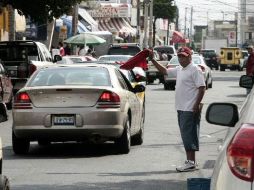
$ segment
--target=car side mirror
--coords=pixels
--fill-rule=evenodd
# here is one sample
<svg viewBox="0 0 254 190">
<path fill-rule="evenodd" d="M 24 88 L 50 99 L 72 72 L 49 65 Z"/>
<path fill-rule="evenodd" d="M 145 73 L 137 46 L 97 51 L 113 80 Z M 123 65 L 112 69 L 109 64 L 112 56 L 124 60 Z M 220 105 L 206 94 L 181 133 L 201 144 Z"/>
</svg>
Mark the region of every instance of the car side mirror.
<svg viewBox="0 0 254 190">
<path fill-rule="evenodd" d="M 244 88 L 251 89 L 253 87 L 254 81 L 254 77 L 245 75 L 242 75 L 240 78 L 239 82 L 239 86 Z"/>
<path fill-rule="evenodd" d="M 54 58 L 53 62 L 61 61 L 62 59 L 63 58 L 59 55 L 55 55 Z"/>
<path fill-rule="evenodd" d="M 134 91 L 135 93 L 144 92 L 146 88 L 144 88 L 146 87 L 140 84 L 139 84 L 134 87 Z"/>
<path fill-rule="evenodd" d="M 207 122 L 212 124 L 225 126 L 234 127 L 237 122 L 238 122 L 239 118 L 238 108 L 235 104 L 229 103 L 213 103 L 209 105 L 206 112 L 206 118 Z"/>
</svg>

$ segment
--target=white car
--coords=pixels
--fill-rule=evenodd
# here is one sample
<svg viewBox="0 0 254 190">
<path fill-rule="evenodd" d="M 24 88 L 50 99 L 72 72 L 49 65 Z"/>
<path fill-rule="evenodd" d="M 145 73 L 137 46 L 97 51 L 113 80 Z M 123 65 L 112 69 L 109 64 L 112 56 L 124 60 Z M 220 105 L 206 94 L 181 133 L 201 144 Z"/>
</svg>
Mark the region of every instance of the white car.
<svg viewBox="0 0 254 190">
<path fill-rule="evenodd" d="M 219 125 L 230 127 L 222 145 L 217 159 L 211 179 L 211 190 L 252 190 L 254 187 L 254 119 L 254 113 L 253 109 L 254 105 L 254 89 L 252 89 L 239 112 L 238 113 L 238 108 L 235 104 L 227 103 L 214 103 L 210 104 L 207 110 L 206 114 L 206 118 L 209 123 Z M 253 87 L 253 78 L 245 75 L 240 78 L 240 87 L 251 88 Z"/>
<path fill-rule="evenodd" d="M 201 69 L 204 76 L 206 85 L 206 89 L 211 88 L 212 88 L 212 82 L 213 82 L 212 78 L 212 74 L 211 69 L 207 66 L 205 62 L 204 57 L 199 55 L 193 54 L 192 57 L 192 63 L 199 66 Z M 164 89 L 167 90 L 175 90 L 176 78 L 172 76 L 164 75 Z M 166 67 L 169 69 L 172 68 L 174 68 L 180 65 L 179 61 L 177 56 L 174 56 L 168 63 Z"/>
<path fill-rule="evenodd" d="M 61 60 L 59 60 L 55 63 L 58 64 L 68 64 L 79 63 L 89 61 L 96 61 L 97 59 L 93 57 L 89 56 L 81 56 L 75 55 L 71 55 L 69 56 L 65 56 L 61 57 Z"/>
<path fill-rule="evenodd" d="M 101 56 L 97 59 L 100 61 L 106 61 L 115 62 L 122 63 L 120 62 L 125 62 L 134 56 L 128 55 L 104 55 L 102 56 Z"/>
</svg>

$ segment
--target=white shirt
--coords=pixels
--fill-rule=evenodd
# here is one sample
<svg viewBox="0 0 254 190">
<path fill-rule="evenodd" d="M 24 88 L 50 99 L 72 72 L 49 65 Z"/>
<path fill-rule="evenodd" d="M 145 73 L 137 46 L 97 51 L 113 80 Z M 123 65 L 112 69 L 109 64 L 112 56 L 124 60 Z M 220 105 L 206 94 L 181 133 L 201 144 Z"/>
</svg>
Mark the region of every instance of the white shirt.
<svg viewBox="0 0 254 190">
<path fill-rule="evenodd" d="M 204 77 L 200 68 L 192 63 L 189 64 L 189 65 L 184 68 L 182 66 L 178 66 L 175 68 L 171 69 L 167 69 L 168 75 L 172 75 L 176 77 L 176 81 L 175 100 L 175 106 L 176 110 L 185 111 L 193 111 L 193 107 L 196 101 L 198 93 L 198 88 L 202 86 L 205 86 L 205 82 Z"/>
</svg>

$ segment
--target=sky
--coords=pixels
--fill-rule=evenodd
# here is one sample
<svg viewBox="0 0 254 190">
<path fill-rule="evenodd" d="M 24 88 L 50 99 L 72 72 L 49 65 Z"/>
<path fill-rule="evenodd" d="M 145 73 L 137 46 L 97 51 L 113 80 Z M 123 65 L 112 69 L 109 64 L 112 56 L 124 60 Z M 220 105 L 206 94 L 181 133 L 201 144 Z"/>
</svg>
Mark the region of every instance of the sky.
<svg viewBox="0 0 254 190">
<path fill-rule="evenodd" d="M 190 28 L 191 18 L 191 7 L 193 7 L 193 14 L 192 25 L 207 25 L 207 23 L 211 20 L 224 20 L 234 20 L 235 18 L 235 12 L 239 12 L 239 5 L 238 0 L 175 0 L 176 4 L 176 5 L 179 9 L 179 26 L 181 30 L 183 30 L 185 25 L 185 11 L 186 13 L 186 28 Z"/>
</svg>

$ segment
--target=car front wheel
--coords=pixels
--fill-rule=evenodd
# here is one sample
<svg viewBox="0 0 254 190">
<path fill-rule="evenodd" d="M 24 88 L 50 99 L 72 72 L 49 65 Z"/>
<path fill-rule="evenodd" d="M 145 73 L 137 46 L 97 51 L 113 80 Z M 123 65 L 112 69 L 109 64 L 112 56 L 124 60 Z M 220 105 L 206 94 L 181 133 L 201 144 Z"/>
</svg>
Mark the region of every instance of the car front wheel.
<svg viewBox="0 0 254 190">
<path fill-rule="evenodd" d="M 17 135 L 14 134 L 14 132 L 12 132 L 12 144 L 13 150 L 15 154 L 27 154 L 29 150 L 30 144 L 30 142 L 28 140 L 19 138 L 15 136 Z"/>
</svg>

